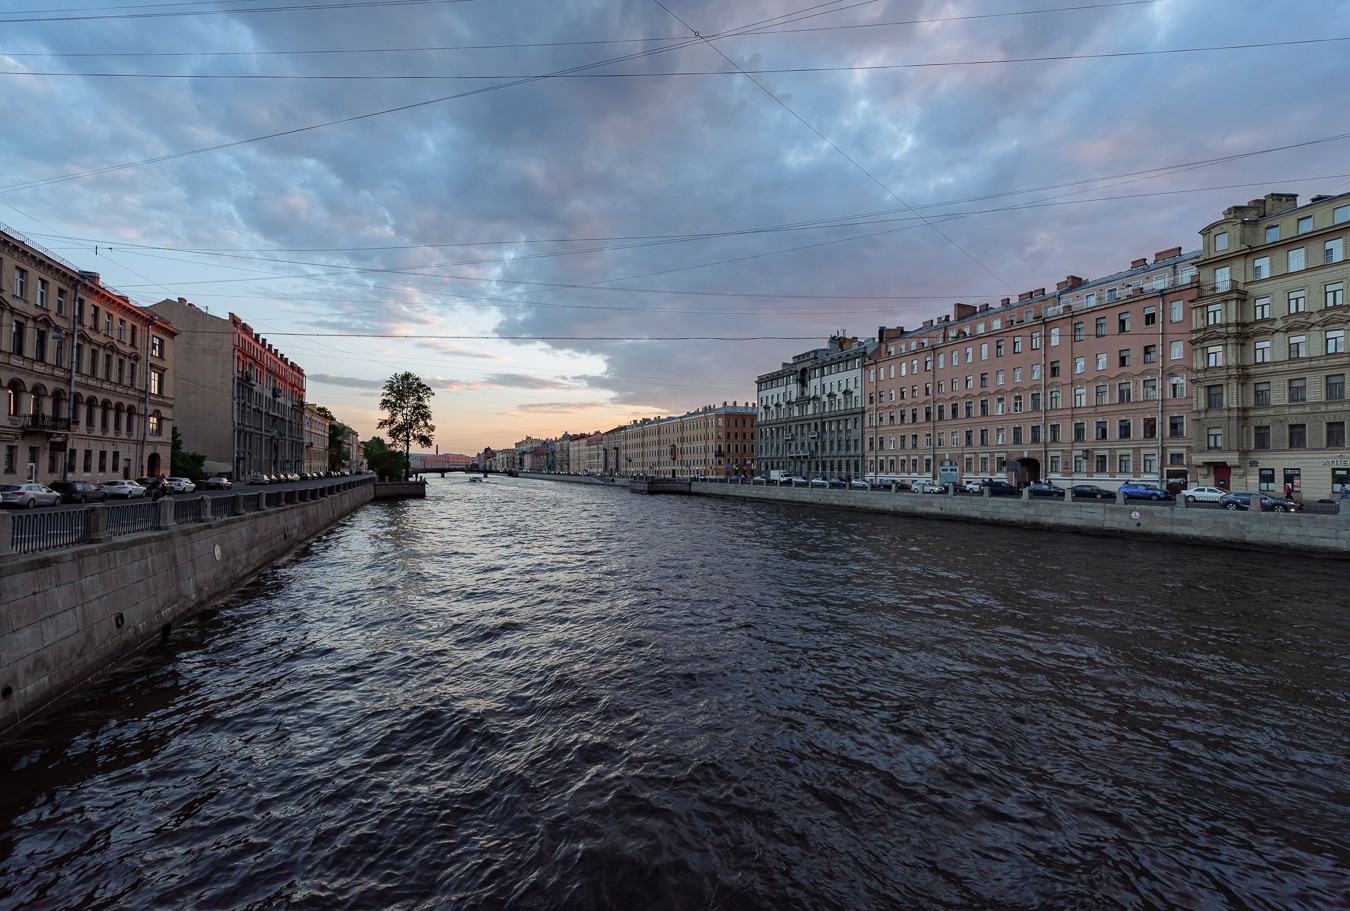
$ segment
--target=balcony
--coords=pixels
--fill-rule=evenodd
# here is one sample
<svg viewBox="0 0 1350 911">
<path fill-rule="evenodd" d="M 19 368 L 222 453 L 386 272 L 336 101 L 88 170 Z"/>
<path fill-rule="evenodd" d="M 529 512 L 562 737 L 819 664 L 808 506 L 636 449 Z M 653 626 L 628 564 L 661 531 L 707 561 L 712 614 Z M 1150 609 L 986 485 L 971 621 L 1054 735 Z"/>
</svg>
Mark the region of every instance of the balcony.
<svg viewBox="0 0 1350 911">
<path fill-rule="evenodd" d="M 65 433 L 70 431 L 71 423 L 69 417 L 61 417 L 39 414 L 22 415 L 22 427 L 24 433 Z"/>
</svg>

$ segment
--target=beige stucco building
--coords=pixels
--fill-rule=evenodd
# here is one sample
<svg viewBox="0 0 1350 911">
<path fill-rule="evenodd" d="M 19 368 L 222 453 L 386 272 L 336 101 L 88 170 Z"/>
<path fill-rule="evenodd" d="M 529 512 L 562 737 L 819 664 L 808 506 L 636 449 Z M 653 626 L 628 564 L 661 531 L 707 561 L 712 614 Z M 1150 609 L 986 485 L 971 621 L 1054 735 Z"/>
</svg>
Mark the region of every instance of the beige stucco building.
<svg viewBox="0 0 1350 911">
<path fill-rule="evenodd" d="M 174 402 L 173 355 L 176 331 L 114 289 L 103 285 L 98 274 L 82 270 L 5 228 L 0 231 L 0 386 L 5 390 L 6 408 L 0 427 L 0 483 L 34 479 L 40 482 L 68 479 L 98 481 L 169 473 Z"/>
<path fill-rule="evenodd" d="M 310 473 L 329 471 L 329 456 L 328 449 L 330 420 L 317 411 L 322 406 L 312 403 L 306 403 L 304 416 L 305 428 L 305 443 L 303 471 Z"/>
<path fill-rule="evenodd" d="M 654 477 L 708 477 L 712 478 L 747 477 L 752 473 L 754 453 L 756 409 L 751 404 L 724 403 L 720 406 L 710 405 L 679 416 L 644 419 L 626 426 L 623 431 L 622 457 L 627 468 L 624 474 Z"/>
<path fill-rule="evenodd" d="M 1317 197 L 1299 207 L 1296 193 L 1274 193 L 1225 210 L 1222 218 L 1202 229 L 1203 255 L 1199 261 L 1201 294 L 1192 304 L 1198 481 L 1242 490 L 1283 491 L 1287 485 L 1303 500 L 1337 495 L 1350 480 L 1350 458 L 1347 454 L 1345 379 L 1350 363 L 1345 341 L 1350 322 L 1345 293 L 1350 274 L 1345 255 L 1350 238 L 1350 194 Z"/>
</svg>

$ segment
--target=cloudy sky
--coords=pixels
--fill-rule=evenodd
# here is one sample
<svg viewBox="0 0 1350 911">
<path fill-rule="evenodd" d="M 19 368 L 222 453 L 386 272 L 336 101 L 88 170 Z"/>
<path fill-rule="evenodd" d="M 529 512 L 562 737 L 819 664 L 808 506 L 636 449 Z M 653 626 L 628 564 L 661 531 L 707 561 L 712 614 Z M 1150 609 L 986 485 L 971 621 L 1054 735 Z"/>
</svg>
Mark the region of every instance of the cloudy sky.
<svg viewBox="0 0 1350 911">
<path fill-rule="evenodd" d="M 629 419 L 754 398 L 754 377 L 837 331 L 871 338 L 879 325 L 912 327 L 960 302 L 991 302 L 1074 275 L 1099 276 L 1174 245 L 1195 249 L 1198 230 L 1229 206 L 1277 189 L 1307 196 L 1350 190 L 1350 0 L 436 0 L 0 1 L 0 222 L 145 304 L 180 295 L 218 314 L 237 312 L 309 373 L 309 397 L 372 436 L 379 388 L 392 373 L 411 369 L 433 386 L 439 450 L 471 452 L 524 438 L 607 429 Z"/>
</svg>

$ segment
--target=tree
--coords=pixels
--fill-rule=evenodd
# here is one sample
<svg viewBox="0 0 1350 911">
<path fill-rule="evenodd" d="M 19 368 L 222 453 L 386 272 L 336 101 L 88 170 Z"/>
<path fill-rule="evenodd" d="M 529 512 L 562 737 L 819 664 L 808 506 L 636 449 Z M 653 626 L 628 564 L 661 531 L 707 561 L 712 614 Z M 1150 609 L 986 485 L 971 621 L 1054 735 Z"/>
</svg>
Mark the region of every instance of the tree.
<svg viewBox="0 0 1350 911">
<path fill-rule="evenodd" d="M 171 432 L 171 447 L 170 470 L 172 476 L 179 477 L 186 477 L 195 481 L 205 478 L 204 463 L 206 458 L 204 454 L 185 451 L 183 441 L 178 426 L 173 426 Z"/>
<path fill-rule="evenodd" d="M 369 440 L 365 441 L 363 445 L 367 455 L 379 452 L 387 451 L 388 447 L 384 440 L 378 436 L 374 436 Z"/>
<path fill-rule="evenodd" d="M 386 415 L 377 424 L 377 428 L 388 430 L 393 441 L 402 445 L 405 460 L 404 479 L 408 478 L 408 463 L 411 447 L 414 442 L 421 447 L 432 446 L 435 427 L 431 422 L 431 413 L 429 401 L 435 393 L 421 378 L 410 372 L 402 372 L 391 377 L 384 385 L 378 408 Z"/>
</svg>

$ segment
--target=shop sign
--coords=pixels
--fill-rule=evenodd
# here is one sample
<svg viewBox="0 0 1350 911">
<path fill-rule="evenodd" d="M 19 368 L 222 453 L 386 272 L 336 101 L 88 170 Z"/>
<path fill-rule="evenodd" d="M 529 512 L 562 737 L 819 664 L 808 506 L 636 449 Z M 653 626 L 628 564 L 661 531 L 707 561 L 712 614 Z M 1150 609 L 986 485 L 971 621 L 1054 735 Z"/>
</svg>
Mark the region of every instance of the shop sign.
<svg viewBox="0 0 1350 911">
<path fill-rule="evenodd" d="M 1350 467 L 1350 458 L 1340 453 L 1338 456 L 1324 460 L 1322 464 L 1323 467 Z"/>
</svg>

